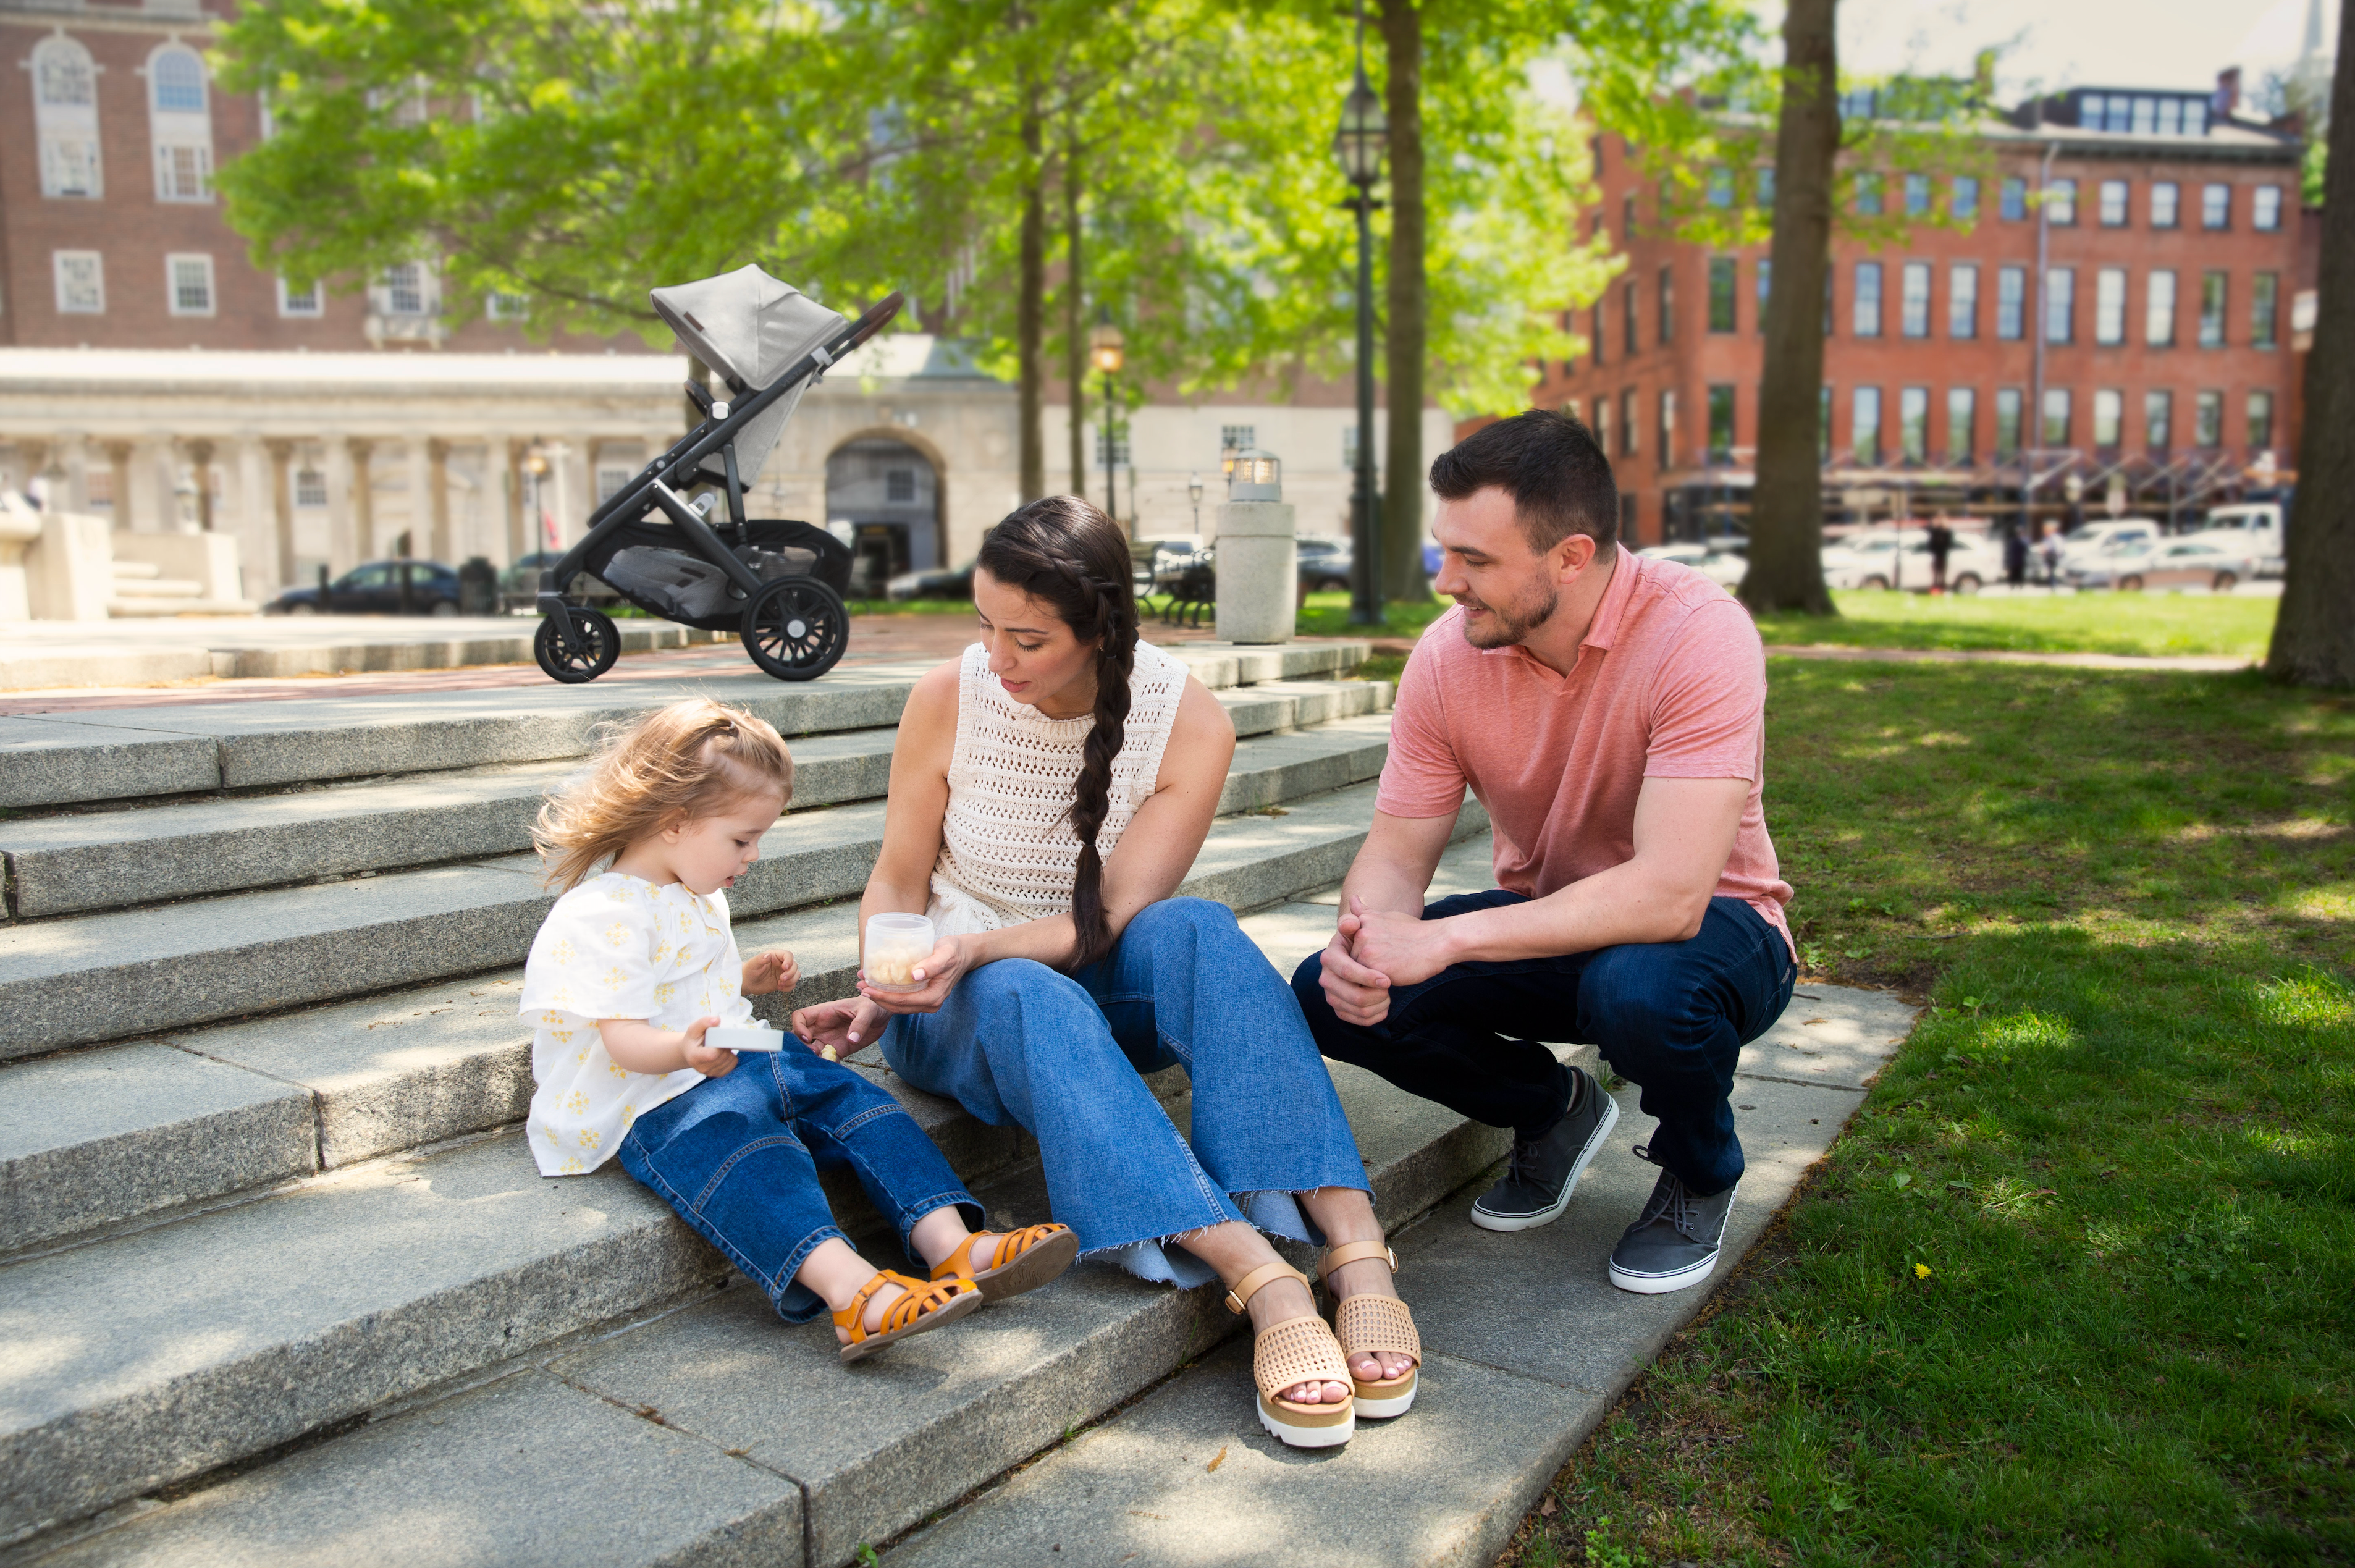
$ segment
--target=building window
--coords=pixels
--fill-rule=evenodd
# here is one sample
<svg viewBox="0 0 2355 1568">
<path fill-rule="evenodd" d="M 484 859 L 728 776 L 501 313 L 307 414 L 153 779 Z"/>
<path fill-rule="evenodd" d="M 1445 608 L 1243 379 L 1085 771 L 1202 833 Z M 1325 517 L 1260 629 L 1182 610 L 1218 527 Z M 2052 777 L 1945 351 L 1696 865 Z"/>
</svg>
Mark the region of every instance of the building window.
<svg viewBox="0 0 2355 1568">
<path fill-rule="evenodd" d="M 2252 229 L 2260 231 L 2276 231 L 2282 227 L 2283 188 L 2276 186 L 2259 186 L 2253 192 Z"/>
<path fill-rule="evenodd" d="M 2105 180 L 2100 183 L 2098 192 L 2098 216 L 2100 224 L 2105 227 L 2123 227 L 2128 222 L 2128 183 L 2123 180 Z"/>
<path fill-rule="evenodd" d="M 383 283 L 386 314 L 396 315 L 422 315 L 428 314 L 425 269 L 423 263 L 412 261 L 398 264 L 387 270 Z"/>
<path fill-rule="evenodd" d="M 199 55 L 183 45 L 168 44 L 151 53 L 147 62 L 150 132 L 155 171 L 157 200 L 167 202 L 208 202 L 211 200 L 212 134 L 205 69 Z"/>
<path fill-rule="evenodd" d="M 1819 462 L 1829 463 L 1832 448 L 1832 414 L 1833 403 L 1832 388 L 1828 383 L 1819 389 L 1818 423 L 1819 434 Z"/>
<path fill-rule="evenodd" d="M 1925 175 L 1911 174 L 1904 176 L 1904 202 L 1906 214 L 1910 217 L 1927 217 L 1931 205 L 1931 186 L 1929 177 Z"/>
<path fill-rule="evenodd" d="M 76 40 L 58 35 L 44 40 L 33 50 L 32 66 L 42 195 L 48 197 L 94 199 L 102 196 L 101 145 L 96 114 L 95 69 L 88 50 Z"/>
<path fill-rule="evenodd" d="M 201 60 L 193 51 L 183 48 L 165 48 L 151 58 L 148 67 L 154 110 L 162 112 L 205 112 L 208 107 L 205 78 Z"/>
<path fill-rule="evenodd" d="M 1623 197 L 1622 209 L 1623 213 L 1621 240 L 1623 243 L 1633 243 L 1636 222 L 1636 196 L 1632 190 Z"/>
<path fill-rule="evenodd" d="M 1708 389 L 1708 459 L 1713 463 L 1731 463 L 1735 443 L 1736 388 L 1730 384 L 1711 384 Z"/>
<path fill-rule="evenodd" d="M 1999 189 L 1999 215 L 2002 219 L 2009 221 L 2023 221 L 2027 215 L 2027 186 L 2024 177 L 2008 176 L 2002 180 Z"/>
<path fill-rule="evenodd" d="M 2213 448 L 2222 445 L 2223 393 L 2219 390 L 2205 390 L 2196 393 L 2194 440 L 2196 445 L 2202 448 Z"/>
<path fill-rule="evenodd" d="M 1705 189 L 1705 200 L 1709 206 L 1719 208 L 1730 208 L 1732 205 L 1734 191 L 1732 170 L 1721 165 L 1710 167 L 1707 176 Z"/>
<path fill-rule="evenodd" d="M 2016 458 L 2021 447 L 2023 398 L 2019 388 L 1998 389 L 1995 400 L 1995 455 L 1999 461 Z"/>
<path fill-rule="evenodd" d="M 601 507 L 629 486 L 636 472 L 633 466 L 623 464 L 599 464 L 594 475 L 595 505 Z M 889 499 L 899 499 L 895 494 Z"/>
<path fill-rule="evenodd" d="M 33 59 L 37 107 L 95 107 L 95 69 L 88 50 L 77 41 L 61 36 L 44 40 L 34 51 Z"/>
<path fill-rule="evenodd" d="M 2220 230 L 2229 229 L 2231 206 L 2231 186 L 2220 183 L 2203 185 L 2201 195 L 2201 225 L 2204 229 Z"/>
<path fill-rule="evenodd" d="M 1220 426 L 1220 447 L 1222 452 L 1240 452 L 1258 447 L 1255 424 L 1229 424 Z"/>
<path fill-rule="evenodd" d="M 1763 336 L 1766 331 L 1769 299 L 1771 294 L 1772 267 L 1771 258 L 1761 257 L 1755 263 L 1755 283 L 1754 288 L 1755 312 L 1759 333 Z"/>
<path fill-rule="evenodd" d="M 1881 336 L 1882 268 L 1880 262 L 1864 261 L 1855 264 L 1855 295 L 1852 304 L 1852 333 L 1861 338 L 1875 338 Z"/>
<path fill-rule="evenodd" d="M 2126 304 L 2126 274 L 2124 269 L 2104 268 L 2097 271 L 2095 342 L 2100 345 L 2114 346 L 2124 343 Z"/>
<path fill-rule="evenodd" d="M 174 254 L 166 257 L 169 315 L 179 316 L 208 316 L 215 314 L 213 260 L 208 254 Z"/>
<path fill-rule="evenodd" d="M 1638 350 L 1640 343 L 1638 330 L 1639 315 L 1638 283 L 1632 278 L 1625 282 L 1623 292 L 1623 328 L 1625 351 L 1631 356 Z"/>
<path fill-rule="evenodd" d="M 1931 266 L 1925 262 L 1912 262 L 1902 265 L 1901 275 L 1901 333 L 1911 339 L 1928 337 L 1931 305 Z"/>
<path fill-rule="evenodd" d="M 1998 267 L 1997 336 L 2000 339 L 2016 340 L 2024 337 L 2025 289 L 2025 269 L 2018 266 Z"/>
<path fill-rule="evenodd" d="M 1663 468 L 1670 467 L 1675 460 L 1676 421 L 1676 395 L 1674 389 L 1664 389 L 1658 394 L 1657 408 L 1658 452 L 1657 464 Z"/>
<path fill-rule="evenodd" d="M 2070 444 L 2071 432 L 2072 396 L 2067 389 L 2049 388 L 2044 391 L 2041 436 L 2042 446 L 2048 449 L 2064 448 Z"/>
<path fill-rule="evenodd" d="M 2154 182 L 2150 195 L 2150 222 L 2154 229 L 2174 229 L 2179 226 L 2179 210 L 2180 190 L 2179 185 L 2171 181 Z"/>
<path fill-rule="evenodd" d="M 1738 262 L 1733 257 L 1710 257 L 1708 265 L 1707 325 L 1710 334 L 1734 334 L 1737 330 Z"/>
<path fill-rule="evenodd" d="M 1771 212 L 1774 205 L 1776 187 L 1774 165 L 1761 165 L 1756 172 L 1757 206 Z"/>
<path fill-rule="evenodd" d="M 1881 453 L 1881 390 L 1877 388 L 1860 387 L 1853 389 L 1851 406 L 1851 451 L 1857 463 L 1870 466 L 1879 464 Z"/>
<path fill-rule="evenodd" d="M 493 321 L 517 321 L 526 319 L 528 315 L 528 299 L 520 293 L 493 290 L 485 295 L 485 303 L 486 318 Z"/>
<path fill-rule="evenodd" d="M 1095 431 L 1095 462 L 1099 468 L 1110 469 L 1128 466 L 1131 463 L 1128 425 L 1123 423 L 1114 428 L 1100 424 Z M 913 500 L 913 477 L 911 470 L 895 471 L 908 475 L 909 499 Z M 887 500 L 896 487 L 887 472 Z"/>
<path fill-rule="evenodd" d="M 1949 286 L 1948 333 L 1951 339 L 1965 340 L 1976 339 L 1978 267 L 1971 263 L 1956 263 L 1949 268 Z"/>
<path fill-rule="evenodd" d="M 2254 275 L 2252 283 L 2252 322 L 2251 343 L 2252 347 L 2271 349 L 2277 347 L 2278 273 L 2262 272 Z"/>
<path fill-rule="evenodd" d="M 888 504 L 913 504 L 916 499 L 916 487 L 915 474 L 913 468 L 896 467 L 886 470 L 886 500 Z"/>
<path fill-rule="evenodd" d="M 2152 347 L 2172 347 L 2176 340 L 2177 275 L 2173 270 L 2154 270 L 2147 277 L 2146 310 L 2146 343 Z"/>
<path fill-rule="evenodd" d="M 279 315 L 282 317 L 316 318 L 324 315 L 323 287 L 315 281 L 298 289 L 282 275 L 277 281 Z"/>
<path fill-rule="evenodd" d="M 1950 464 L 1964 464 L 1971 463 L 1975 456 L 1976 392 L 1973 388 L 1950 388 L 1946 400 L 1946 459 Z"/>
<path fill-rule="evenodd" d="M 1918 464 L 1927 461 L 1929 390 L 1926 387 L 1904 387 L 1900 392 L 1900 437 L 1902 455 L 1905 462 Z"/>
<path fill-rule="evenodd" d="M 103 195 L 98 141 L 94 136 L 80 136 L 46 133 L 40 136 L 40 161 L 43 196 L 94 199 Z"/>
<path fill-rule="evenodd" d="M 2273 425 L 2274 394 L 2268 390 L 2251 390 L 2246 397 L 2247 443 L 2252 452 L 2272 448 L 2274 434 Z"/>
<path fill-rule="evenodd" d="M 2076 183 L 2073 178 L 2057 178 L 2044 187 L 2043 210 L 2051 225 L 2058 226 L 2073 226 L 2076 221 Z"/>
<path fill-rule="evenodd" d="M 157 190 L 157 199 L 169 202 L 209 202 L 212 193 L 210 183 L 210 147 L 186 144 L 161 144 L 155 146 Z"/>
<path fill-rule="evenodd" d="M 2051 268 L 2045 273 L 2044 339 L 2049 344 L 2066 344 L 2073 341 L 2073 268 Z"/>
<path fill-rule="evenodd" d="M 326 476 L 323 471 L 307 464 L 296 472 L 293 478 L 293 502 L 298 507 L 321 508 L 329 504 Z"/>
<path fill-rule="evenodd" d="M 1856 181 L 1856 210 L 1860 216 L 1880 216 L 1883 210 L 1882 189 L 1882 176 L 1876 172 L 1859 173 Z"/>
<path fill-rule="evenodd" d="M 1620 456 L 1632 457 L 1637 454 L 1639 448 L 1639 435 L 1636 394 L 1633 389 L 1624 389 L 1620 396 Z"/>
<path fill-rule="evenodd" d="M 2095 389 L 2093 401 L 2093 442 L 2095 448 L 2106 451 L 2119 447 L 2123 439 L 2124 392 L 2115 389 Z"/>
<path fill-rule="evenodd" d="M 1657 343 L 1664 347 L 1672 344 L 1674 336 L 1673 291 L 1674 270 L 1672 266 L 1664 266 L 1659 270 L 1658 280 L 1657 322 Z"/>
<path fill-rule="evenodd" d="M 2169 446 L 2172 406 L 2172 393 L 2163 390 L 2146 391 L 2144 404 L 2145 437 L 2147 449 L 2154 454 L 2164 454 Z"/>
<path fill-rule="evenodd" d="M 1598 451 L 1608 457 L 1612 450 L 1612 403 L 1608 395 L 1597 395 L 1593 401 L 1593 432 Z"/>
<path fill-rule="evenodd" d="M 1953 181 L 1949 209 L 1951 215 L 1955 219 L 1967 220 L 1977 219 L 1979 199 L 1979 180 L 1972 176 L 1956 176 Z"/>
<path fill-rule="evenodd" d="M 88 251 L 60 251 L 52 253 L 57 308 L 60 314 L 104 314 L 105 306 L 102 263 L 100 252 Z"/>
<path fill-rule="evenodd" d="M 1597 304 L 1593 310 L 1593 322 L 1591 336 L 1591 354 L 1595 364 L 1599 366 L 1605 361 L 1606 313 L 1602 304 Z"/>
<path fill-rule="evenodd" d="M 2227 299 L 2227 273 L 2220 270 L 2211 270 L 2202 273 L 2198 342 L 2201 347 L 2222 347 L 2225 340 L 2225 316 Z"/>
</svg>

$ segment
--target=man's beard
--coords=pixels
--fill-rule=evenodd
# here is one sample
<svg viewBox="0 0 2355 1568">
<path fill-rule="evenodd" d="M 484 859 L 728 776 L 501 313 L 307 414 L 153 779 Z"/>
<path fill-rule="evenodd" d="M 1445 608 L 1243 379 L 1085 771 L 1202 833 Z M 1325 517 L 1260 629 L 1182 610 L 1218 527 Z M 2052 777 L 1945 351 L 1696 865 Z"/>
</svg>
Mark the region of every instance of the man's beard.
<svg viewBox="0 0 2355 1568">
<path fill-rule="evenodd" d="M 1475 647 L 1490 648 L 1519 645 L 1532 633 L 1544 625 L 1559 608 L 1559 587 L 1540 582 L 1511 606 L 1500 605 L 1465 596 L 1458 596 L 1458 603 L 1481 605 L 1491 613 L 1485 628 L 1467 618 L 1463 626 L 1466 641 Z"/>
</svg>

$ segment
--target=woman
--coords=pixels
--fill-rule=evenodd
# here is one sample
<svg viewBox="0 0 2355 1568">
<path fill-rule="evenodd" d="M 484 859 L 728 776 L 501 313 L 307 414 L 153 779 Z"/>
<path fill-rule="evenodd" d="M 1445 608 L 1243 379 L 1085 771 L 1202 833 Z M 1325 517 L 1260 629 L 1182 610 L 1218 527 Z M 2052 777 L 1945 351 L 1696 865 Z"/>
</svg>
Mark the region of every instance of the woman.
<svg viewBox="0 0 2355 1568">
<path fill-rule="evenodd" d="M 847 1052 L 878 1038 L 893 1071 L 994 1125 L 1018 1123 L 1039 1140 L 1054 1213 L 1077 1232 L 1083 1253 L 1110 1254 L 1139 1276 L 1186 1286 L 1220 1278 L 1260 1337 L 1254 1362 L 1262 1424 L 1285 1444 L 1321 1447 L 1348 1441 L 1357 1415 L 1397 1415 L 1412 1403 L 1421 1353 L 1345 1115 L 1288 986 L 1220 904 L 1171 897 L 1207 837 L 1235 746 L 1232 727 L 1218 701 L 1177 660 L 1139 640 L 1125 533 L 1083 499 L 1056 496 L 1025 506 L 986 536 L 973 579 L 982 641 L 916 684 L 895 742 L 883 847 L 860 913 L 926 912 L 939 937 L 913 991 L 880 991 L 861 978 L 860 997 L 797 1012 L 795 1032 Z M 1280 1261 L 1263 1232 L 1328 1244 L 1320 1271 L 1338 1301 L 1337 1345 L 1303 1276 Z M 1139 1075 L 1178 1061 L 1187 1065 L 1193 1089 L 1190 1148 Z"/>
</svg>

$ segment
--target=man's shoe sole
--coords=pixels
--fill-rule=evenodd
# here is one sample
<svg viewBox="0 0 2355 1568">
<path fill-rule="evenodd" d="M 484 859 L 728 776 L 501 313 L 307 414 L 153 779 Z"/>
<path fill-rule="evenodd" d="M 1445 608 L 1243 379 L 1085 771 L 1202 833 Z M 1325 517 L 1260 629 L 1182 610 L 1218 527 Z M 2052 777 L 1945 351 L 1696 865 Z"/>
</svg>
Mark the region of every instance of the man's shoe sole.
<svg viewBox="0 0 2355 1568">
<path fill-rule="evenodd" d="M 1470 1216 L 1474 1225 L 1494 1232 L 1516 1232 L 1542 1226 L 1557 1219 L 1567 1206 L 1585 1169 L 1599 1152 L 1620 1117 L 1615 1101 L 1605 1095 L 1604 1115 L 1572 1168 L 1557 1201 L 1547 1210 L 1520 1215 L 1494 1215 L 1481 1210 L 1476 1202 Z"/>
<path fill-rule="evenodd" d="M 1713 1272 L 1720 1258 L 1714 1251 L 1706 1260 L 1668 1274 L 1647 1275 L 1624 1271 L 1614 1263 L 1609 1268 L 1610 1283 L 1620 1289 L 1639 1294 L 1668 1294 L 1704 1282 Z"/>
</svg>

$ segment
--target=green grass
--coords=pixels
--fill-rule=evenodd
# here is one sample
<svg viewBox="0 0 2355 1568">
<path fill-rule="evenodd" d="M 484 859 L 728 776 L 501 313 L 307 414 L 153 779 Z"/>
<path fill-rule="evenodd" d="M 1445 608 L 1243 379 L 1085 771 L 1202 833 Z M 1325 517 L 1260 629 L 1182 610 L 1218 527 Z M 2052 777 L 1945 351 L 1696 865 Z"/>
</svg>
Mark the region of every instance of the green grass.
<svg viewBox="0 0 2355 1568">
<path fill-rule="evenodd" d="M 1889 591 L 1836 592 L 1839 616 L 1817 617 L 1789 613 L 1759 616 L 1758 625 L 1766 643 L 1802 645 L 1813 644 L 1911 649 L 1988 649 L 2042 652 L 2076 651 L 2126 655 L 2230 655 L 2261 661 L 2270 638 L 2278 599 L 2256 597 L 2102 592 L 2052 596 L 1925 595 Z"/>
<path fill-rule="evenodd" d="M 1778 658 L 1771 667 L 1768 806 L 1811 979 L 1894 985 L 1933 1005 L 1785 1219 L 1563 1471 L 1506 1557 L 1528 1568 L 1560 1563 L 2319 1563 L 2355 1559 L 2355 701 L 2272 688 L 2254 676 L 2141 675 L 1996 667 L 1833 665 Z"/>
<path fill-rule="evenodd" d="M 1343 591 L 1306 594 L 1295 622 L 1296 635 L 1320 636 L 1373 635 L 1412 638 L 1453 605 L 1451 601 L 1433 596 L 1426 601 L 1412 603 L 1393 603 L 1384 606 L 1384 624 L 1379 632 L 1351 625 L 1348 621 L 1350 595 Z"/>
</svg>

